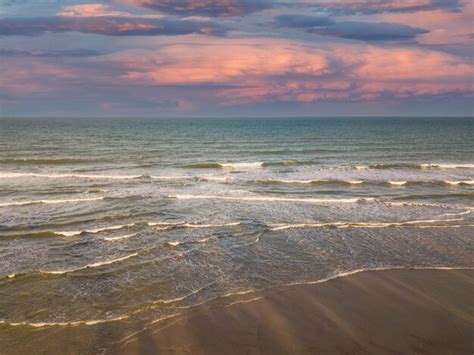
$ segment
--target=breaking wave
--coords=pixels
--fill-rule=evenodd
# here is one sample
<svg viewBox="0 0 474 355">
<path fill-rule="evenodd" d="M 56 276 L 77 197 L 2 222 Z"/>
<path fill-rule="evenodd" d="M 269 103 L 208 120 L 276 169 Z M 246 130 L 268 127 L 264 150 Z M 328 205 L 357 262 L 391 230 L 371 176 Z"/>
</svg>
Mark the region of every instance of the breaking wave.
<svg viewBox="0 0 474 355">
<path fill-rule="evenodd" d="M 155 180 L 179 180 L 194 179 L 197 177 L 182 175 L 159 176 L 151 175 L 102 175 L 80 174 L 68 174 L 52 173 L 48 174 L 40 173 L 15 173 L 0 173 L 0 179 L 4 178 L 5 179 L 28 177 L 43 178 L 60 179 L 75 178 L 79 179 L 100 180 L 144 180 L 148 179 Z"/>
<path fill-rule="evenodd" d="M 242 201 L 257 201 L 278 202 L 293 202 L 313 204 L 329 204 L 350 203 L 354 203 L 375 201 L 375 198 L 359 198 L 337 199 L 327 199 L 305 198 L 289 198 L 277 197 L 255 196 L 230 196 L 208 195 L 188 195 L 185 194 L 181 195 L 171 195 L 170 197 L 182 200 L 219 200 Z"/>
<path fill-rule="evenodd" d="M 384 228 L 397 227 L 417 225 L 431 225 L 436 223 L 445 222 L 459 222 L 465 220 L 462 218 L 455 218 L 451 219 L 442 219 L 422 220 L 418 220 L 398 222 L 339 222 L 317 223 L 310 223 L 288 224 L 276 224 L 270 226 L 270 230 L 275 231 L 285 230 L 289 229 L 306 228 L 375 228 Z M 450 227 L 448 224 L 446 227 Z"/>
<path fill-rule="evenodd" d="M 474 168 L 474 164 L 462 163 L 457 164 L 455 163 L 448 164 L 440 163 L 422 163 L 418 164 L 412 163 L 378 163 L 380 164 L 375 164 L 354 166 L 354 169 L 358 170 L 377 169 L 394 169 L 398 168 L 415 169 L 470 169 Z"/>
<path fill-rule="evenodd" d="M 136 252 L 119 258 L 88 264 L 81 267 L 71 269 L 57 270 L 44 270 L 46 271 L 41 270 L 37 272 L 29 273 L 10 274 L 10 275 L 6 276 L 11 279 L 20 276 L 24 276 L 33 274 L 48 275 L 62 275 L 79 271 L 88 269 L 92 269 L 121 262 L 140 255 Z"/>
</svg>

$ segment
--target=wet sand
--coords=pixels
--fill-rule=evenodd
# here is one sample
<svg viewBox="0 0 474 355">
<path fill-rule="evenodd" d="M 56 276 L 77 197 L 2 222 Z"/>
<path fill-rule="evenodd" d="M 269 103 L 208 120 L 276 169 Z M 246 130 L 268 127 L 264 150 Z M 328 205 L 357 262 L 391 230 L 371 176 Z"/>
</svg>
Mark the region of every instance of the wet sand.
<svg viewBox="0 0 474 355">
<path fill-rule="evenodd" d="M 249 294 L 228 297 L 183 311 L 179 316 L 149 325 L 119 321 L 94 326 L 54 327 L 34 329 L 26 327 L 12 327 L 0 330 L 0 337 L 3 341 L 3 349 L 0 354 L 21 354 L 25 353 L 52 354 L 287 354 L 473 354 L 474 347 L 474 270 L 392 270 L 363 272 L 321 283 L 281 287 Z"/>
<path fill-rule="evenodd" d="M 203 306 L 187 317 L 158 325 L 138 335 L 112 352 L 119 354 L 150 354 L 154 353 L 187 354 L 306 354 L 369 353 L 472 354 L 474 349 L 474 270 L 395 270 L 364 272 L 318 284 L 284 287 L 246 296 L 246 300 L 257 299 L 246 303 L 237 303 L 229 307 L 214 309 Z"/>
</svg>

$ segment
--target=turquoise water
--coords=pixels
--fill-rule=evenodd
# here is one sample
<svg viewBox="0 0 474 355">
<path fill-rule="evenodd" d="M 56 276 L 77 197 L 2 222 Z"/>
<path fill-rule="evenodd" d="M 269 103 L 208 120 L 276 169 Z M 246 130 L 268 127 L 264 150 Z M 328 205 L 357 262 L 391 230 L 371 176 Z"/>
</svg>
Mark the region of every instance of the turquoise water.
<svg viewBox="0 0 474 355">
<path fill-rule="evenodd" d="M 0 321 L 4 330 L 16 327 L 44 327 L 99 323 L 123 319 L 150 322 L 198 304 L 230 295 L 286 284 L 312 282 L 361 269 L 411 267 L 473 267 L 473 240 L 474 120 L 464 118 L 428 119 L 265 119 L 256 120 L 50 119 L 5 119 L 0 119 Z"/>
</svg>

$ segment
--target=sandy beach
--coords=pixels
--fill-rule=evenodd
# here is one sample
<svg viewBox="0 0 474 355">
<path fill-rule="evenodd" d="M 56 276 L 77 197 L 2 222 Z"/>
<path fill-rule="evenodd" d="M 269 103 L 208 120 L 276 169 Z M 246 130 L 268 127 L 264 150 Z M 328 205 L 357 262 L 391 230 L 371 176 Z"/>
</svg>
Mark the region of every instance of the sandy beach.
<svg viewBox="0 0 474 355">
<path fill-rule="evenodd" d="M 203 305 L 190 316 L 158 325 L 138 335 L 112 352 L 118 354 L 149 354 L 156 353 L 183 354 L 308 354 L 361 353 L 384 354 L 407 353 L 430 354 L 473 354 L 474 317 L 472 296 L 474 292 L 474 271 L 407 270 L 364 272 L 318 284 L 283 287 L 247 297 L 248 303 L 237 303 L 223 309 L 211 309 Z"/>
<path fill-rule="evenodd" d="M 391 270 L 362 272 L 321 283 L 280 287 L 264 291 L 228 297 L 188 309 L 177 316 L 152 324 L 137 323 L 132 325 L 124 321 L 88 326 L 75 326 L 38 328 L 22 327 L 4 327 L 2 331 L 3 347 L 2 354 L 44 353 L 83 354 L 102 352 L 109 354 L 350 354 L 389 354 L 406 353 L 429 354 L 472 354 L 473 346 L 474 314 L 472 296 L 474 292 L 474 270 Z"/>
</svg>

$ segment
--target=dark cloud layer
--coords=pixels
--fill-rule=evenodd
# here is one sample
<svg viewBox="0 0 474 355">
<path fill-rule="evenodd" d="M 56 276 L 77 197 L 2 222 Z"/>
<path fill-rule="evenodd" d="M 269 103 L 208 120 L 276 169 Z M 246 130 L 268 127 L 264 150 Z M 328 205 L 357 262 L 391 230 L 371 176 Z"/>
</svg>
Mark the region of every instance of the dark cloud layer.
<svg viewBox="0 0 474 355">
<path fill-rule="evenodd" d="M 214 17 L 235 16 L 239 16 L 270 8 L 275 3 L 270 0 L 120 0 L 123 2 L 137 6 L 151 9 L 171 14 L 190 16 L 196 15 Z"/>
<path fill-rule="evenodd" d="M 311 29 L 310 32 L 326 35 L 349 39 L 368 41 L 406 40 L 408 39 L 412 39 L 418 35 L 428 33 L 428 31 L 401 24 L 387 23 L 375 23 L 363 22 L 349 21 L 347 22 L 341 22 L 334 25 L 319 29 Z"/>
<path fill-rule="evenodd" d="M 439 9 L 449 11 L 460 11 L 462 8 L 462 0 L 430 0 L 429 2 L 419 1 L 414 1 L 408 2 L 404 1 L 382 0 L 349 0 L 339 1 L 341 0 L 324 3 L 325 4 L 318 4 L 319 1 L 315 1 L 314 8 L 317 11 L 322 11 L 334 15 L 374 14 L 386 12 L 399 13 L 408 13 L 412 12 L 438 10 Z"/>
<path fill-rule="evenodd" d="M 321 16 L 295 15 L 282 15 L 275 18 L 274 22 L 276 26 L 283 27 L 297 28 L 304 29 L 306 32 L 349 39 L 368 41 L 376 41 L 403 40 L 412 39 L 418 35 L 428 33 L 426 30 L 401 24 L 389 23 L 360 22 L 356 21 L 336 22 L 330 18 Z"/>
<path fill-rule="evenodd" d="M 78 57 L 97 56 L 101 54 L 99 51 L 85 49 L 63 50 L 30 50 L 8 49 L 0 49 L 0 57 L 54 57 Z"/>
<path fill-rule="evenodd" d="M 298 15 L 299 14 L 294 15 L 288 14 L 290 15 L 280 15 L 275 18 L 275 24 L 280 27 L 301 28 L 310 28 L 324 26 L 329 26 L 335 23 L 333 20 L 328 17 L 324 16 L 320 16 Z"/>
<path fill-rule="evenodd" d="M 180 20 L 170 19 L 157 19 L 114 17 L 83 17 L 55 16 L 54 17 L 34 18 L 8 18 L 0 19 L 0 36 L 16 35 L 33 36 L 48 32 L 77 32 L 117 36 L 145 36 L 197 34 L 220 35 L 224 33 L 225 29 L 220 25 L 207 21 Z"/>
</svg>

